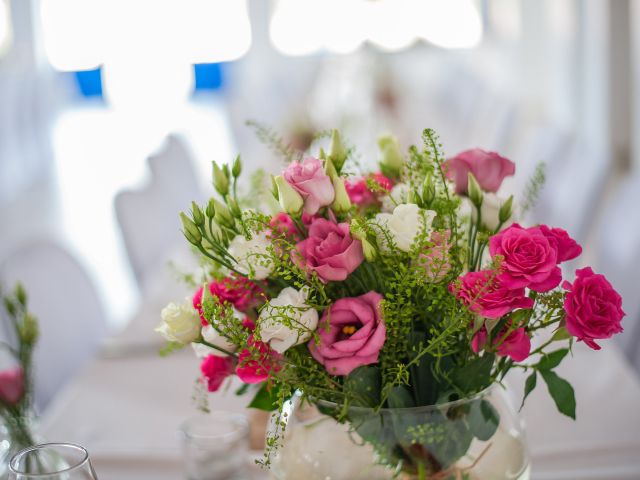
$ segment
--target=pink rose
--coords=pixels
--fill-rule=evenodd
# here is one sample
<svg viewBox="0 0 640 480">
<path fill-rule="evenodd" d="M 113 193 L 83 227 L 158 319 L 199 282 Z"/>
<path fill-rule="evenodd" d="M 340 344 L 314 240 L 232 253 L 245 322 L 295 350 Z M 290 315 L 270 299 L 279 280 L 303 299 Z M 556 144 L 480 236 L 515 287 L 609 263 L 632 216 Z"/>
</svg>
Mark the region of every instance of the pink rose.
<svg viewBox="0 0 640 480">
<path fill-rule="evenodd" d="M 244 277 L 238 276 L 236 277 L 226 277 L 218 281 L 214 281 L 208 284 L 209 290 L 211 295 L 217 297 L 221 303 L 230 303 L 239 311 L 244 312 L 263 303 L 263 298 L 264 292 L 257 284 Z M 203 287 L 200 287 L 197 291 L 193 298 L 193 306 L 199 313 L 203 325 L 209 324 L 204 317 L 202 306 Z"/>
<path fill-rule="evenodd" d="M 260 383 L 268 379 L 270 375 L 279 371 L 281 356 L 273 350 L 265 343 L 258 341 L 251 334 L 247 342 L 248 348 L 243 349 L 238 356 L 238 364 L 236 368 L 236 375 L 245 383 L 253 384 Z"/>
<path fill-rule="evenodd" d="M 343 281 L 363 262 L 364 256 L 361 242 L 351 237 L 348 223 L 335 223 L 322 218 L 316 218 L 312 222 L 308 232 L 308 238 L 297 244 L 297 251 L 296 260 L 302 267 L 309 271 L 315 271 L 323 282 L 334 281 Z"/>
<path fill-rule="evenodd" d="M 447 160 L 444 164 L 444 171 L 447 177 L 455 182 L 455 190 L 458 195 L 463 195 L 467 193 L 468 177 L 470 171 L 474 176 L 483 190 L 489 192 L 496 192 L 501 185 L 505 177 L 514 175 L 515 171 L 515 164 L 509 160 L 494 152 L 488 152 L 478 148 L 464 151 L 452 158 Z"/>
<path fill-rule="evenodd" d="M 283 237 L 297 241 L 301 239 L 297 228 L 294 222 L 290 216 L 284 212 L 280 212 L 272 217 L 270 221 L 271 235 L 273 237 Z"/>
<path fill-rule="evenodd" d="M 329 309 L 325 310 L 318 329 L 319 345 L 313 339 L 308 343 L 309 349 L 313 357 L 326 368 L 328 372 L 334 375 L 346 375 L 359 366 L 377 363 L 379 353 L 386 339 L 386 331 L 380 308 L 382 297 L 379 293 L 371 291 L 366 294 L 353 298 L 342 298 L 333 303 Z"/>
<path fill-rule="evenodd" d="M 233 373 L 234 367 L 234 359 L 231 357 L 223 357 L 209 354 L 202 362 L 200 368 L 202 374 L 206 380 L 209 392 L 215 392 L 220 388 L 225 379 Z"/>
<path fill-rule="evenodd" d="M 546 236 L 550 243 L 557 250 L 557 261 L 560 263 L 571 260 L 579 256 L 582 252 L 582 248 L 575 240 L 570 237 L 566 231 L 560 228 L 550 228 L 545 225 L 540 225 L 539 228 L 542 233 Z"/>
<path fill-rule="evenodd" d="M 565 280 L 562 286 L 567 291 L 564 303 L 564 309 L 566 313 L 566 328 L 570 334 L 585 342 L 591 349 L 598 350 L 602 348 L 593 340 L 609 338 L 613 335 L 622 332 L 621 320 L 626 315 L 622 308 L 622 298 L 603 275 L 594 273 L 590 267 L 576 270 L 576 279 L 572 284 Z"/>
<path fill-rule="evenodd" d="M 539 227 L 524 228 L 517 224 L 513 225 L 490 238 L 489 249 L 492 257 L 499 255 L 503 257 L 500 277 L 502 284 L 509 288 L 516 289 L 526 287 L 538 292 L 546 292 L 558 286 L 561 280 L 561 271 L 558 265 L 558 255 L 557 244 L 555 240 L 551 240 L 543 233 Z"/>
<path fill-rule="evenodd" d="M 457 282 L 452 282 L 448 289 L 472 311 L 486 318 L 497 319 L 514 310 L 520 308 L 528 309 L 533 307 L 534 303 L 533 299 L 526 297 L 524 288 L 507 288 L 501 281 L 500 276 L 496 276 L 496 272 L 485 270 L 484 271 L 470 272 L 459 278 Z"/>
<path fill-rule="evenodd" d="M 334 201 L 335 193 L 331 179 L 324 171 L 323 166 L 321 161 L 312 157 L 308 157 L 301 163 L 294 161 L 287 167 L 283 173 L 283 178 L 304 198 L 304 211 L 312 215 L 316 214 L 321 207 L 330 205 Z"/>
<path fill-rule="evenodd" d="M 0 373 L 0 400 L 4 403 L 11 406 L 16 405 L 24 395 L 24 374 L 21 367 L 16 367 L 14 368 L 5 370 Z"/>
<path fill-rule="evenodd" d="M 531 348 L 531 342 L 524 326 L 514 330 L 505 337 L 507 331 L 506 327 L 501 333 L 495 337 L 492 344 L 497 345 L 496 352 L 499 356 L 509 356 L 514 362 L 520 362 L 526 359 L 529 355 Z M 476 353 L 483 349 L 487 341 L 487 332 L 484 326 L 473 337 L 471 345 L 472 350 Z"/>
<path fill-rule="evenodd" d="M 369 189 L 367 182 L 367 178 L 361 178 L 357 179 L 350 179 L 345 182 L 345 187 L 350 200 L 354 204 L 361 206 L 368 206 L 376 203 L 378 199 L 375 193 Z M 390 179 L 378 172 L 369 176 L 368 178 L 373 180 L 383 189 L 388 192 L 392 189 L 393 185 Z"/>
<path fill-rule="evenodd" d="M 453 247 L 450 241 L 450 230 L 442 232 L 434 231 L 431 235 L 430 240 L 431 246 L 426 249 L 425 253 L 420 254 L 419 259 L 419 263 L 425 270 L 427 278 L 432 282 L 436 282 L 442 280 L 451 269 L 450 249 Z"/>
</svg>

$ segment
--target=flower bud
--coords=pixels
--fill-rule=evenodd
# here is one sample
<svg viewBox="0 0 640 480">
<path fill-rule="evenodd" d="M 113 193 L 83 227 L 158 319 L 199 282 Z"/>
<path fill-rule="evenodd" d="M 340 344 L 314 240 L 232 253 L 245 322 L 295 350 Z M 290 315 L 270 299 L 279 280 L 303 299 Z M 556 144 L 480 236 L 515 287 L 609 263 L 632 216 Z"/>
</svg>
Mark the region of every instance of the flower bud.
<svg viewBox="0 0 640 480">
<path fill-rule="evenodd" d="M 206 208 L 205 212 L 207 217 L 210 218 L 214 218 L 215 216 L 215 203 L 213 199 L 210 199 Z"/>
<path fill-rule="evenodd" d="M 378 145 L 382 154 L 382 160 L 379 162 L 382 173 L 386 176 L 396 178 L 400 176 L 404 163 L 399 143 L 396 137 L 391 135 L 386 135 L 378 138 Z"/>
<path fill-rule="evenodd" d="M 235 223 L 234 219 L 230 211 L 226 205 L 214 199 L 215 217 L 214 217 L 217 223 L 224 226 L 233 227 Z"/>
<path fill-rule="evenodd" d="M 368 262 L 372 262 L 373 261 L 377 258 L 378 254 L 378 252 L 374 246 L 365 238 L 360 240 L 362 245 L 363 251 L 365 258 Z"/>
<path fill-rule="evenodd" d="M 331 140 L 329 154 L 328 158 L 330 159 L 339 172 L 347 158 L 347 150 L 344 145 L 341 138 L 340 133 L 335 129 L 333 129 L 331 135 Z"/>
<path fill-rule="evenodd" d="M 513 213 L 512 209 L 513 199 L 513 194 L 501 205 L 499 212 L 499 222 L 503 224 L 508 221 L 511 217 Z"/>
<path fill-rule="evenodd" d="M 333 203 L 331 204 L 331 208 L 334 212 L 339 213 L 345 213 L 350 210 L 352 205 L 348 194 L 346 190 L 345 184 L 343 178 L 339 176 L 335 176 L 332 180 L 333 186 L 334 186 L 335 196 Z"/>
<path fill-rule="evenodd" d="M 200 207 L 194 202 L 192 202 L 192 217 L 194 222 L 197 226 L 201 226 L 203 225 L 205 220 L 204 215 Z"/>
<path fill-rule="evenodd" d="M 24 307 L 26 307 L 27 301 L 27 295 L 25 290 L 22 284 L 21 283 L 17 283 L 15 287 L 15 294 L 16 298 L 20 304 Z"/>
<path fill-rule="evenodd" d="M 278 201 L 285 212 L 290 215 L 297 216 L 299 215 L 304 205 L 304 199 L 281 175 L 274 177 L 274 181 L 277 187 L 278 193 Z"/>
<path fill-rule="evenodd" d="M 228 198 L 227 203 L 229 207 L 231 214 L 236 218 L 241 218 L 242 216 L 242 212 L 237 202 L 232 198 Z"/>
<path fill-rule="evenodd" d="M 212 162 L 213 170 L 213 183 L 216 190 L 220 195 L 224 196 L 228 194 L 229 190 L 229 178 L 227 174 L 219 167 L 215 161 Z M 223 168 L 227 166 L 225 164 Z"/>
<path fill-rule="evenodd" d="M 271 175 L 271 190 L 270 190 L 273 197 L 277 202 L 279 199 L 278 187 L 274 175 Z"/>
<path fill-rule="evenodd" d="M 27 313 L 24 317 L 23 321 L 18 328 L 18 332 L 21 342 L 28 345 L 34 345 L 38 338 L 39 334 L 39 327 L 38 323 L 36 319 L 33 315 Z"/>
<path fill-rule="evenodd" d="M 180 216 L 183 228 L 183 233 L 188 241 L 194 245 L 199 245 L 202 239 L 201 233 L 195 223 L 183 212 L 181 212 Z"/>
<path fill-rule="evenodd" d="M 483 194 L 481 189 L 474 175 L 470 171 L 468 174 L 468 195 L 471 201 L 477 208 L 481 207 L 483 200 Z"/>
<path fill-rule="evenodd" d="M 436 191 L 434 183 L 431 175 L 427 175 L 423 183 L 422 196 L 423 201 L 427 209 L 431 204 L 435 198 Z"/>
<path fill-rule="evenodd" d="M 240 175 L 242 171 L 242 167 L 240 155 L 237 155 L 233 163 L 232 170 L 232 174 L 234 178 L 238 178 Z"/>
</svg>

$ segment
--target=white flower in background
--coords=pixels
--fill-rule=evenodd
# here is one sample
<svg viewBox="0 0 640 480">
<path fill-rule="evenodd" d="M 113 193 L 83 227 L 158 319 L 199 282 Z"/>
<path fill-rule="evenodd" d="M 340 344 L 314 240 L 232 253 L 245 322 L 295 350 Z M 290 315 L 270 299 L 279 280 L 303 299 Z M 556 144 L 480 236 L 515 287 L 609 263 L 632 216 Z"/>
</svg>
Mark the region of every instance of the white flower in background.
<svg viewBox="0 0 640 480">
<path fill-rule="evenodd" d="M 382 198 L 382 212 L 391 213 L 398 205 L 406 203 L 408 199 L 410 188 L 407 184 L 403 183 L 397 183 L 392 189 L 390 193 Z"/>
<path fill-rule="evenodd" d="M 230 243 L 228 251 L 237 261 L 236 269 L 240 272 L 254 279 L 261 280 L 267 278 L 274 268 L 273 261 L 269 258 L 268 247 L 271 244 L 267 237 L 267 232 L 261 232 L 253 235 L 251 239 L 247 239 L 242 235 L 237 235 Z"/>
<path fill-rule="evenodd" d="M 269 345 L 277 352 L 281 353 L 294 346 L 306 342 L 317 328 L 318 322 L 318 312 L 307 304 L 308 292 L 306 288 L 299 290 L 288 287 L 281 291 L 277 297 L 270 300 L 261 312 L 258 320 L 257 327 L 261 340 Z M 281 317 L 286 316 L 286 320 Z"/>
<path fill-rule="evenodd" d="M 211 325 L 205 325 L 201 331 L 203 340 L 210 344 L 220 348 L 229 352 L 234 352 L 237 348 L 237 346 L 230 342 L 228 338 L 223 335 Z M 223 357 L 228 355 L 221 351 L 200 343 L 192 343 L 192 346 L 196 355 L 200 358 L 204 358 L 211 354 Z"/>
<path fill-rule="evenodd" d="M 182 344 L 186 344 L 195 340 L 200 336 L 201 322 L 198 312 L 194 309 L 191 302 L 188 298 L 184 303 L 169 303 L 161 312 L 162 324 L 154 330 L 161 334 L 166 340 Z"/>
<path fill-rule="evenodd" d="M 495 230 L 499 224 L 499 213 L 502 206 L 507 200 L 507 198 L 503 198 L 493 193 L 484 193 L 483 200 L 481 207 L 481 219 L 484 226 L 491 230 Z M 500 229 L 503 229 L 512 224 L 515 216 L 512 214 L 510 219 L 505 222 Z M 473 216 L 473 220 L 476 221 L 477 217 L 477 210 L 475 206 L 471 205 L 471 213 Z M 515 204 L 511 209 L 515 212 Z"/>
<path fill-rule="evenodd" d="M 431 224 L 437 213 L 430 210 L 422 210 L 415 204 L 401 204 L 396 207 L 392 213 L 378 213 L 375 218 L 377 222 L 384 229 L 378 233 L 378 243 L 381 248 L 385 250 L 389 249 L 386 234 L 390 235 L 399 250 L 408 252 L 416 237 L 421 231 L 431 232 Z"/>
</svg>

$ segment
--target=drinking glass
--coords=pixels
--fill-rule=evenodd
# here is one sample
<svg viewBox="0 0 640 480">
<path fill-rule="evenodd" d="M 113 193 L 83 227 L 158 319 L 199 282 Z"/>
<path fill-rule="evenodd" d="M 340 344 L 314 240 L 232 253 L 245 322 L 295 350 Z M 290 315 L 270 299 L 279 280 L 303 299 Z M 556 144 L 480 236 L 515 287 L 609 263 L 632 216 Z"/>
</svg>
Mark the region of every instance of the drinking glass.
<svg viewBox="0 0 640 480">
<path fill-rule="evenodd" d="M 91 465 L 88 452 L 82 446 L 66 443 L 48 443 L 25 448 L 16 454 L 9 463 L 9 480 L 97 480 L 97 476 Z"/>
<path fill-rule="evenodd" d="M 189 480 L 220 480 L 247 479 L 248 437 L 249 428 L 247 418 L 243 415 L 224 412 L 212 412 L 195 416 L 184 422 L 181 427 L 182 441 L 186 475 Z"/>
</svg>

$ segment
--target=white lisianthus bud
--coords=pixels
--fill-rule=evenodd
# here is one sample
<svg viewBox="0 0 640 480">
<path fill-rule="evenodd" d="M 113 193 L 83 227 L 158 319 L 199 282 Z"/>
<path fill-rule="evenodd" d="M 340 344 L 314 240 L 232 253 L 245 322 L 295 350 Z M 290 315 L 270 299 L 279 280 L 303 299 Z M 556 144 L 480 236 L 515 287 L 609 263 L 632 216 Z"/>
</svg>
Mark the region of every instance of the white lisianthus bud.
<svg viewBox="0 0 640 480">
<path fill-rule="evenodd" d="M 340 176 L 336 176 L 332 181 L 334 188 L 335 193 L 335 197 L 334 201 L 331 205 L 332 210 L 337 213 L 345 213 L 350 210 L 352 205 L 348 194 L 346 190 L 344 179 Z"/>
<path fill-rule="evenodd" d="M 468 183 L 467 185 L 468 195 L 472 202 L 474 206 L 478 207 L 482 205 L 483 199 L 483 194 L 482 190 L 475 177 L 471 172 L 468 172 Z"/>
<path fill-rule="evenodd" d="M 378 145 L 382 154 L 382 158 L 380 162 L 380 167 L 383 174 L 390 177 L 397 178 L 401 173 L 404 163 L 398 139 L 392 135 L 385 135 L 378 138 Z"/>
<path fill-rule="evenodd" d="M 377 258 L 378 254 L 378 253 L 375 247 L 365 238 L 364 238 L 360 240 L 362 245 L 363 251 L 365 258 L 368 262 L 372 262 L 373 261 Z"/>
<path fill-rule="evenodd" d="M 294 216 L 298 216 L 301 212 L 304 205 L 304 199 L 281 175 L 274 177 L 275 186 L 277 186 L 278 196 L 278 200 L 283 210 L 287 213 Z"/>
<path fill-rule="evenodd" d="M 161 325 L 154 330 L 162 335 L 166 340 L 182 344 L 186 344 L 194 341 L 200 337 L 201 321 L 197 312 L 193 307 L 190 300 L 188 299 L 181 304 L 170 302 L 161 312 L 162 321 Z"/>
<path fill-rule="evenodd" d="M 408 202 L 408 198 L 410 190 L 410 188 L 407 184 L 403 183 L 397 183 L 392 189 L 390 193 L 382 198 L 382 212 L 391 213 L 398 205 L 403 204 Z"/>
<path fill-rule="evenodd" d="M 378 243 L 381 248 L 388 251 L 389 249 L 389 243 L 386 236 L 389 235 L 398 249 L 405 252 L 409 251 L 417 235 L 422 231 L 429 233 L 431 232 L 431 224 L 436 215 L 435 211 L 421 209 L 415 204 L 401 204 L 396 207 L 392 214 L 386 213 L 377 214 L 375 218 L 377 222 L 382 228 L 378 235 Z"/>
<path fill-rule="evenodd" d="M 343 143 L 339 132 L 336 129 L 332 130 L 330 147 L 329 152 L 328 159 L 330 159 L 338 171 L 340 171 L 344 163 L 347 158 L 347 150 Z"/>
<path fill-rule="evenodd" d="M 256 327 L 262 341 L 269 344 L 272 349 L 281 353 L 294 346 L 308 341 L 318 325 L 318 312 L 307 304 L 308 292 L 306 288 L 299 290 L 288 287 L 281 291 L 277 297 L 271 300 L 262 310 Z"/>
<path fill-rule="evenodd" d="M 262 232 L 253 235 L 252 239 L 248 239 L 241 235 L 237 235 L 230 243 L 228 249 L 229 253 L 233 256 L 237 263 L 236 268 L 239 272 L 249 276 L 253 279 L 260 280 L 267 278 L 272 271 L 274 267 L 273 261 L 270 257 L 268 250 L 270 243 L 267 232 Z"/>
<path fill-rule="evenodd" d="M 223 335 L 211 325 L 207 325 L 202 328 L 201 332 L 203 340 L 209 344 L 231 353 L 236 352 L 237 346 L 230 342 L 228 338 Z M 220 350 L 215 349 L 201 343 L 192 343 L 192 346 L 196 355 L 200 358 L 204 358 L 210 354 L 224 357 L 229 355 Z"/>
<path fill-rule="evenodd" d="M 500 219 L 500 212 L 507 203 L 509 199 L 507 199 L 500 197 L 494 193 L 485 193 L 481 207 L 481 220 L 483 225 L 490 230 L 495 230 L 501 222 Z M 477 221 L 477 208 L 472 204 L 471 208 L 473 222 Z M 512 213 L 507 220 L 503 222 L 502 229 L 514 222 Z M 515 206 L 509 205 L 510 209 L 513 210 Z"/>
</svg>

